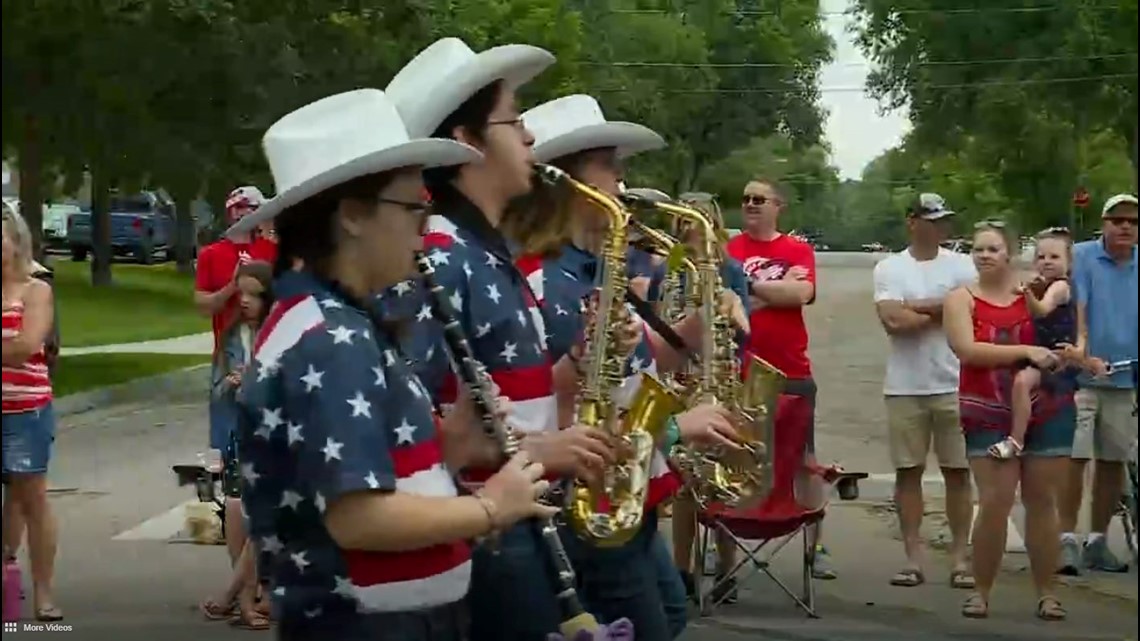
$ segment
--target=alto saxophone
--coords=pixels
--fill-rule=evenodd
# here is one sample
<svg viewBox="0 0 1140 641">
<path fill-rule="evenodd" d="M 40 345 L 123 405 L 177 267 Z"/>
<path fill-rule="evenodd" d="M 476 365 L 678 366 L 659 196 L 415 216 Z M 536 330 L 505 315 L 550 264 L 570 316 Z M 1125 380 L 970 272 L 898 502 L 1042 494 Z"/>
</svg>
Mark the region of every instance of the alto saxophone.
<svg viewBox="0 0 1140 641">
<path fill-rule="evenodd" d="M 623 446 L 618 462 L 605 472 L 603 486 L 597 489 L 577 479 L 567 499 L 566 521 L 578 536 L 601 547 L 619 546 L 631 539 L 640 529 L 650 477 L 650 464 L 668 417 L 682 408 L 677 397 L 653 377 L 642 371 L 638 390 L 624 413 L 616 395 L 623 386 L 626 357 L 617 348 L 625 322 L 625 297 L 628 285 L 626 271 L 629 214 L 615 198 L 592 187 L 575 180 L 559 169 L 546 165 L 535 165 L 539 176 L 547 184 L 564 184 L 602 210 L 609 220 L 609 227 L 600 254 L 601 281 L 596 290 L 597 308 L 586 330 L 585 352 L 582 360 L 584 368 L 576 400 L 575 422 L 617 437 Z"/>
<path fill-rule="evenodd" d="M 742 439 L 737 450 L 720 447 L 703 450 L 681 445 L 674 447 L 670 458 L 681 471 L 694 495 L 702 505 L 717 503 L 732 507 L 747 507 L 757 503 L 767 496 L 773 481 L 768 449 L 773 439 L 773 414 L 786 377 L 781 372 L 758 358 L 750 356 L 746 359 L 747 377 L 741 380 L 735 331 L 728 316 L 719 313 L 720 294 L 724 289 L 720 274 L 721 261 L 719 247 L 720 234 L 711 216 L 696 208 L 665 202 L 654 202 L 653 206 L 694 226 L 700 238 L 692 287 L 706 329 L 702 335 L 702 358 L 697 369 L 694 394 L 690 399 L 691 405 L 712 403 L 726 406 L 735 418 Z"/>
</svg>

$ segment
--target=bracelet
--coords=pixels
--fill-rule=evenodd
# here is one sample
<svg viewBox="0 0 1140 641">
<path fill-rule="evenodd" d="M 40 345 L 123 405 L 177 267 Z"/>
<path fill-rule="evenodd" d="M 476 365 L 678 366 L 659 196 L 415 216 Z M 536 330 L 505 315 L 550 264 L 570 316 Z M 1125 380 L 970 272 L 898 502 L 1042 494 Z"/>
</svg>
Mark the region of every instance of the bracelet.
<svg viewBox="0 0 1140 641">
<path fill-rule="evenodd" d="M 494 501 L 488 497 L 480 490 L 473 495 L 479 502 L 487 518 L 489 526 L 488 533 L 484 536 L 487 538 L 493 538 L 497 535 L 498 529 L 498 508 Z"/>
</svg>

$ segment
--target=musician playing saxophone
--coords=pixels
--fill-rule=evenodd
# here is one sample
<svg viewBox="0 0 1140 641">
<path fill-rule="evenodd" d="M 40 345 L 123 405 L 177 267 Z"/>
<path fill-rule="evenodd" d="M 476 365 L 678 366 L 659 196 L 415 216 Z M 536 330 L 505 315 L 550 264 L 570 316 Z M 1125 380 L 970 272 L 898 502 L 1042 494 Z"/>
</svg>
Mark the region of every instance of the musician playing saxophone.
<svg viewBox="0 0 1140 641">
<path fill-rule="evenodd" d="M 673 535 L 673 559 L 678 569 L 687 594 L 691 597 L 695 594 L 693 559 L 693 548 L 696 538 L 695 516 L 698 506 L 689 493 L 680 493 L 674 501 L 671 524 Z M 746 352 L 749 330 L 749 302 L 750 297 L 747 278 L 740 262 L 727 255 L 722 244 L 718 245 L 721 281 L 737 295 L 732 310 L 732 316 L 737 329 L 736 343 L 740 346 L 739 356 L 742 360 Z M 709 194 L 691 193 L 679 196 L 682 202 L 703 212 L 713 220 L 715 229 L 721 230 L 725 229 L 719 209 Z M 701 251 L 703 240 L 698 229 L 680 220 L 675 220 L 670 232 L 695 252 Z M 722 558 L 720 566 L 726 568 L 732 567 L 730 553 L 734 548 L 732 542 L 718 531 L 717 548 Z M 686 291 L 688 274 L 682 272 L 677 286 L 682 292 Z M 724 595 L 726 603 L 734 601 L 735 594 L 730 590 Z"/>
<path fill-rule="evenodd" d="M 557 200 L 550 192 L 537 192 L 526 203 L 508 211 L 503 223 L 504 232 L 523 247 L 517 263 L 541 301 L 553 355 L 564 353 L 577 362 L 582 358 L 581 336 L 589 313 L 580 301 L 593 290 L 599 264 L 598 249 L 608 230 L 608 220 L 595 205 L 575 195 Z M 685 595 L 667 550 L 657 530 L 655 506 L 679 488 L 679 479 L 669 470 L 660 451 L 652 462 L 644 515 L 638 533 L 620 547 L 591 546 L 570 532 L 564 537 L 579 574 L 582 596 L 590 610 L 605 621 L 623 617 L 633 620 L 637 639 L 654 641 L 675 638 L 685 627 Z M 523 114 L 523 119 L 536 135 L 535 158 L 559 167 L 577 180 L 609 194 L 617 195 L 623 157 L 664 146 L 660 136 L 639 124 L 606 122 L 594 98 L 577 94 L 552 101 Z M 677 441 L 734 445 L 736 435 L 728 414 L 718 407 L 701 406 L 675 416 L 660 448 L 666 451 Z M 623 393 L 632 396 L 640 371 L 652 372 L 684 362 L 653 331 L 646 331 L 637 343 L 620 346 L 629 353 Z M 569 423 L 578 379 L 559 381 L 561 423 Z M 677 326 L 678 333 L 689 334 L 696 343 L 702 330 L 700 321 L 688 320 Z"/>
</svg>

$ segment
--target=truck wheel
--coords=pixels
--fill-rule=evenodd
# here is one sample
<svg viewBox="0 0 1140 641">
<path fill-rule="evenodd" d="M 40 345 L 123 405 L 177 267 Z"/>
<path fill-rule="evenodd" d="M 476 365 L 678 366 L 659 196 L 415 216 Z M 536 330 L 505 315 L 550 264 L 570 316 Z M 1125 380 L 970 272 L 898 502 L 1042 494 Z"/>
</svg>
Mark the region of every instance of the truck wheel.
<svg viewBox="0 0 1140 641">
<path fill-rule="evenodd" d="M 88 250 L 82 247 L 71 247 L 70 251 L 71 255 L 71 260 L 74 262 L 83 262 L 87 260 Z"/>
</svg>

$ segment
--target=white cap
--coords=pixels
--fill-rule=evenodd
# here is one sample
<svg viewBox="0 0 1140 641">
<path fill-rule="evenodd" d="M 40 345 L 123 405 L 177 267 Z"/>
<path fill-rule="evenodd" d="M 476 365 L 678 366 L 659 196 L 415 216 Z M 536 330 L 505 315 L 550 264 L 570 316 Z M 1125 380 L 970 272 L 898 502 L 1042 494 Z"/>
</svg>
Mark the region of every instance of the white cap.
<svg viewBox="0 0 1140 641">
<path fill-rule="evenodd" d="M 1134 206 L 1138 206 L 1138 200 L 1136 196 L 1124 193 L 1115 195 L 1106 200 L 1102 210 L 1102 217 L 1108 216 L 1112 209 L 1122 204 L 1129 204 Z"/>
</svg>

